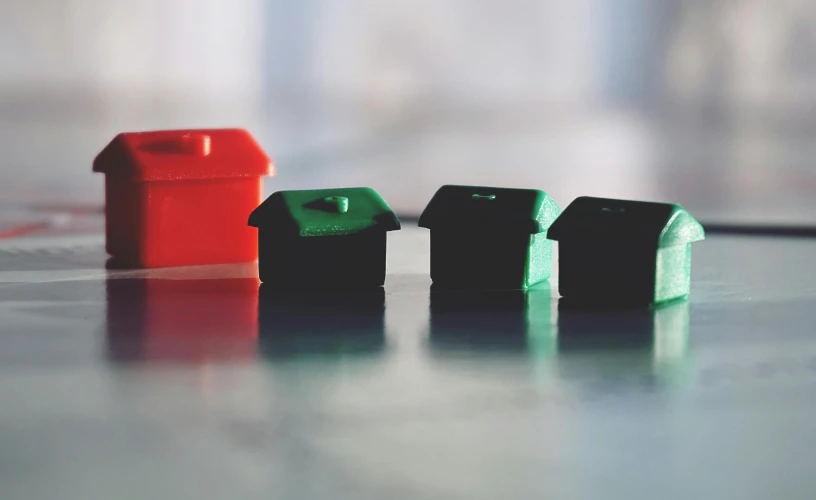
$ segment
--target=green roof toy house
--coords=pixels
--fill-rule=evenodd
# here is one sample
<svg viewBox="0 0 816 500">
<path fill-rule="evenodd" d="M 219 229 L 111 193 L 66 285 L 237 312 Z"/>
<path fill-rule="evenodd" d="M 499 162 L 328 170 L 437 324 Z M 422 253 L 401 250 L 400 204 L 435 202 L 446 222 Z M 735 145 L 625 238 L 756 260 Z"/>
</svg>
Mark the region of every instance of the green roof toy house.
<svg viewBox="0 0 816 500">
<path fill-rule="evenodd" d="M 705 239 L 703 227 L 681 206 L 672 204 L 580 197 L 570 204 L 548 230 L 547 237 L 559 242 L 559 289 L 562 296 L 574 303 L 624 303 L 632 305 L 655 304 L 687 296 L 690 291 L 691 243 Z"/>
<path fill-rule="evenodd" d="M 369 188 L 339 188 L 335 189 L 279 191 L 273 194 L 251 213 L 248 225 L 259 228 L 259 271 L 261 281 L 276 287 L 325 289 L 362 288 L 383 286 L 385 280 L 386 232 L 400 229 L 400 222 L 378 193 Z"/>
<path fill-rule="evenodd" d="M 431 230 L 431 277 L 435 285 L 442 287 L 480 289 L 522 289 L 549 278 L 552 266 L 552 242 L 547 240 L 545 232 L 561 211 L 551 197 L 540 190 L 446 185 L 439 189 L 421 215 L 419 225 Z"/>
</svg>

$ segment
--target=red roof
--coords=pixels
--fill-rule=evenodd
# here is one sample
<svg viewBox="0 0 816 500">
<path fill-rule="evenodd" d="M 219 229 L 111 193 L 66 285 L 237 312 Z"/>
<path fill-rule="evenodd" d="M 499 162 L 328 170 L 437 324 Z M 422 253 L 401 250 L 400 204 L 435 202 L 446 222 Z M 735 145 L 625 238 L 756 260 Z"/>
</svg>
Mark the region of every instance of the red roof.
<svg viewBox="0 0 816 500">
<path fill-rule="evenodd" d="M 196 130 L 178 130 L 124 133 L 120 133 L 98 154 L 93 163 L 93 171 L 147 181 L 224 178 L 274 175 L 274 164 L 247 130 L 239 129 L 200 129 Z"/>
</svg>

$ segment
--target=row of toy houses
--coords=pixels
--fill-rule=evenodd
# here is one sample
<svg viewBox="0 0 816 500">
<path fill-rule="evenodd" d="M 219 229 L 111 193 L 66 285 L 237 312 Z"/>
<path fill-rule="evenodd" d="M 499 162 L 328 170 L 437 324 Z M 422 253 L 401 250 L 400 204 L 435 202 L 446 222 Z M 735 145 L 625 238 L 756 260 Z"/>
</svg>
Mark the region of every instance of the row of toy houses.
<svg viewBox="0 0 816 500">
<path fill-rule="evenodd" d="M 400 221 L 379 194 L 369 187 L 278 191 L 262 202 L 262 176 L 275 174 L 272 161 L 248 132 L 240 129 L 160 131 L 119 134 L 94 160 L 93 171 L 106 173 L 106 249 L 122 266 L 151 267 L 217 264 L 259 260 L 260 279 L 266 284 L 288 288 L 331 289 L 378 287 L 384 285 L 386 274 L 386 232 L 400 229 Z M 705 238 L 702 226 L 678 204 L 580 197 L 563 210 L 542 190 L 449 185 L 440 187 L 419 218 L 419 225 L 431 230 L 431 278 L 438 287 L 488 289 L 524 289 L 551 277 L 554 240 L 559 242 L 559 291 L 563 297 L 583 301 L 607 301 L 611 298 L 632 303 L 658 303 L 689 295 L 691 243 Z"/>
</svg>

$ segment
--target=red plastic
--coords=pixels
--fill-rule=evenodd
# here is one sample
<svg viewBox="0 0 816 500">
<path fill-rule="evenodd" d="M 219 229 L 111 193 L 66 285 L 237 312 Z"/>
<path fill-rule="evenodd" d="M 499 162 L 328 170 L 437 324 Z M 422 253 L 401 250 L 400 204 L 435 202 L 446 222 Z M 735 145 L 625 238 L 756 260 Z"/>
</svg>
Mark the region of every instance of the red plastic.
<svg viewBox="0 0 816 500">
<path fill-rule="evenodd" d="M 93 171 L 106 173 L 106 250 L 120 263 L 135 267 L 158 267 L 243 262 L 257 260 L 257 231 L 245 224 L 249 214 L 260 204 L 262 195 L 262 175 L 275 175 L 272 161 L 247 131 L 240 129 L 204 129 L 127 133 L 119 134 L 94 160 Z"/>
</svg>

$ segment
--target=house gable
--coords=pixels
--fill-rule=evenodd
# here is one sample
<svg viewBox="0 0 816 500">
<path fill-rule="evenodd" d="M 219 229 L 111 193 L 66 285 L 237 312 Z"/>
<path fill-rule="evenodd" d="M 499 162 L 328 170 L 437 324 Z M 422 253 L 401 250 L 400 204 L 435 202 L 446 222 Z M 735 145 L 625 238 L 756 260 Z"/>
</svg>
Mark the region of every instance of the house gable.
<svg viewBox="0 0 816 500">
<path fill-rule="evenodd" d="M 366 231 L 391 231 L 400 229 L 400 223 L 396 216 L 377 192 L 370 188 L 339 188 L 335 189 L 281 191 L 274 193 L 250 215 L 248 224 L 263 230 L 271 230 L 283 234 L 291 234 L 301 237 L 332 236 L 350 235 Z"/>
<path fill-rule="evenodd" d="M 527 234 L 536 234 L 545 231 L 560 213 L 560 209 L 552 198 L 541 190 L 469 186 L 446 185 L 441 187 L 435 194 L 419 218 L 419 226 L 433 230 L 440 229 L 447 231 L 481 231 L 517 232 Z"/>
<path fill-rule="evenodd" d="M 274 164 L 253 137 L 244 129 L 201 129 L 197 130 L 178 130 L 124 133 L 118 135 L 98 154 L 93 163 L 93 171 L 129 178 L 140 181 L 157 181 L 253 177 L 274 174 Z"/>
</svg>

